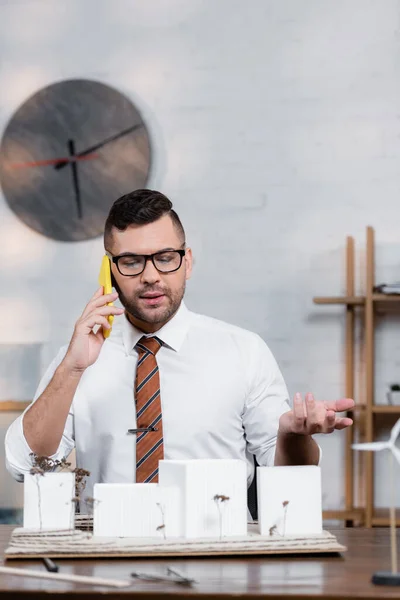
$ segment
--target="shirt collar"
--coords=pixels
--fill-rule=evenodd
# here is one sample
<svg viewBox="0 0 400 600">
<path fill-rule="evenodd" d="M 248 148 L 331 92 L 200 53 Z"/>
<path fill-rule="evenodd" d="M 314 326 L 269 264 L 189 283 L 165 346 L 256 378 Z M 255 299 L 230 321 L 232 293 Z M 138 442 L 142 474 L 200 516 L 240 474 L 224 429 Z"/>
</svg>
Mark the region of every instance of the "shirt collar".
<svg viewBox="0 0 400 600">
<path fill-rule="evenodd" d="M 166 345 L 177 352 L 180 350 L 190 325 L 190 312 L 182 301 L 180 306 L 173 318 L 157 331 L 150 334 L 146 334 L 130 323 L 125 314 L 123 329 L 123 341 L 126 353 L 130 354 L 138 341 L 143 335 L 148 336 L 157 336 Z"/>
</svg>

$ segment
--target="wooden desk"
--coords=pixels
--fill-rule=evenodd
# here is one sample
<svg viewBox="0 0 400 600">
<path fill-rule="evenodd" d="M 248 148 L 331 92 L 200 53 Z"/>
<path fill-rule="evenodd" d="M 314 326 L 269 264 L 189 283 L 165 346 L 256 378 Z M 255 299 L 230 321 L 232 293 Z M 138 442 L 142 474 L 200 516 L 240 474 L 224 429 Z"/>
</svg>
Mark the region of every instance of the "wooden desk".
<svg viewBox="0 0 400 600">
<path fill-rule="evenodd" d="M 348 552 L 341 556 L 313 556 L 284 558 L 280 557 L 218 558 L 135 560 L 130 559 L 70 560 L 57 560 L 63 572 L 123 579 L 128 578 L 131 570 L 164 575 L 168 565 L 174 567 L 183 574 L 195 579 L 198 583 L 191 588 L 185 588 L 174 584 L 134 582 L 131 588 L 119 590 L 18 577 L 0 575 L 0 593 L 2 600 L 12 599 L 54 596 L 62 600 L 76 598 L 89 600 L 103 594 L 109 599 L 124 598 L 131 595 L 136 599 L 153 600 L 157 598 L 192 598 L 197 596 L 209 600 L 216 598 L 222 600 L 230 597 L 251 599 L 268 598 L 299 598 L 320 597 L 326 600 L 354 598 L 358 600 L 376 598 L 400 598 L 400 589 L 373 586 L 370 582 L 371 574 L 377 570 L 386 570 L 390 569 L 389 548 L 389 529 L 370 529 L 351 528 L 335 531 L 339 541 L 348 547 Z M 16 561 L 7 561 L 7 566 L 44 570 L 44 566 L 39 560 Z M 7 544 L 12 527 L 3 525 L 0 529 L 0 548 L 2 555 Z"/>
</svg>

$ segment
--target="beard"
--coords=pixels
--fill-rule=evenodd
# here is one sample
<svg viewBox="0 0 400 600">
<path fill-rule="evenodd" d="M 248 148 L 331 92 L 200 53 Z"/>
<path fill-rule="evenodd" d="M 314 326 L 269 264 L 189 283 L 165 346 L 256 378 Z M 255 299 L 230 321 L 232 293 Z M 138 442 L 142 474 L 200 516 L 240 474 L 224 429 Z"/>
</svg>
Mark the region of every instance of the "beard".
<svg viewBox="0 0 400 600">
<path fill-rule="evenodd" d="M 126 310 L 128 315 L 142 322 L 154 325 L 160 324 L 160 326 L 170 320 L 179 308 L 185 292 L 186 280 L 184 280 L 181 286 L 177 290 L 172 290 L 167 287 L 159 285 L 153 286 L 152 285 L 144 286 L 135 291 L 133 295 L 129 297 L 126 296 L 113 277 L 113 285 L 118 293 L 120 302 Z M 157 293 L 164 296 L 163 301 L 163 306 L 144 306 L 141 297 L 147 293 Z"/>
</svg>

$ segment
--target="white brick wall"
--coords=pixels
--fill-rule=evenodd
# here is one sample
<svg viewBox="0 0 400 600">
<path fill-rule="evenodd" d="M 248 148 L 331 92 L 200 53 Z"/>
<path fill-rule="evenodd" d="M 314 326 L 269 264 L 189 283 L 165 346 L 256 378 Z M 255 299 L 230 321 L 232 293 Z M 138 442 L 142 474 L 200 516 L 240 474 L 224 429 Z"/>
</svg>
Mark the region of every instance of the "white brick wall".
<svg viewBox="0 0 400 600">
<path fill-rule="evenodd" d="M 328 399 L 342 396 L 344 383 L 342 310 L 312 306 L 312 296 L 344 292 L 344 236 L 354 234 L 359 251 L 364 247 L 365 225 L 372 224 L 377 230 L 377 280 L 400 280 L 399 198 L 400 182 L 399 0 L 254 0 L 250 3 L 239 0 L 84 0 L 0 0 L 0 127 L 1 131 L 17 106 L 39 88 L 61 78 L 90 77 L 115 86 L 138 103 L 149 126 L 156 151 L 151 185 L 170 195 L 187 228 L 197 261 L 186 299 L 190 307 L 259 332 L 271 346 L 283 370 L 290 392 L 313 390 L 318 397 Z M 41 344 L 41 370 L 57 346 L 68 339 L 74 322 L 95 287 L 102 240 L 64 245 L 45 239 L 20 224 L 0 197 L 0 233 L 3 251 L 0 272 L 2 282 L 0 344 Z M 382 400 L 387 383 L 400 379 L 398 318 L 391 317 L 379 324 L 377 340 L 377 397 Z M 321 439 L 324 450 L 323 488 L 326 509 L 343 503 L 343 433 Z M 38 374 L 35 369 L 28 375 L 33 390 Z M 383 492 L 379 491 L 378 502 L 385 503 Z"/>
</svg>

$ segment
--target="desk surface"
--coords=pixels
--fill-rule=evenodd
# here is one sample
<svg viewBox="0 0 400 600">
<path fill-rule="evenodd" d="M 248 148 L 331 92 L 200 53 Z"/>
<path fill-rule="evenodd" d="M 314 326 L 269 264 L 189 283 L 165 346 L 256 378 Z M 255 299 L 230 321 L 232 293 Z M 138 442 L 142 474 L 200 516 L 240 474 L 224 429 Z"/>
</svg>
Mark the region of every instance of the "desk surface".
<svg viewBox="0 0 400 600">
<path fill-rule="evenodd" d="M 299 598 L 320 597 L 326 600 L 353 598 L 358 600 L 376 598 L 400 598 L 400 588 L 373 586 L 370 582 L 373 571 L 390 569 L 389 529 L 353 529 L 334 530 L 339 542 L 348 547 L 348 551 L 341 556 L 257 557 L 167 559 L 96 559 L 57 560 L 61 570 L 66 573 L 121 579 L 126 579 L 133 570 L 152 574 L 165 575 L 168 566 L 174 567 L 186 576 L 193 578 L 198 582 L 190 589 L 171 583 L 153 583 L 134 581 L 130 588 L 118 589 L 18 577 L 0 574 L 0 593 L 2 600 L 9 597 L 14 599 L 32 597 L 38 594 L 55 595 L 60 599 L 77 598 L 89 600 L 104 593 L 108 599 L 132 596 L 149 600 L 157 598 L 175 597 L 180 598 L 199 596 L 203 599 L 236 597 L 253 598 Z M 7 567 L 45 569 L 39 560 L 7 561 Z M 0 525 L 0 549 L 2 556 L 12 530 L 11 526 Z"/>
</svg>

